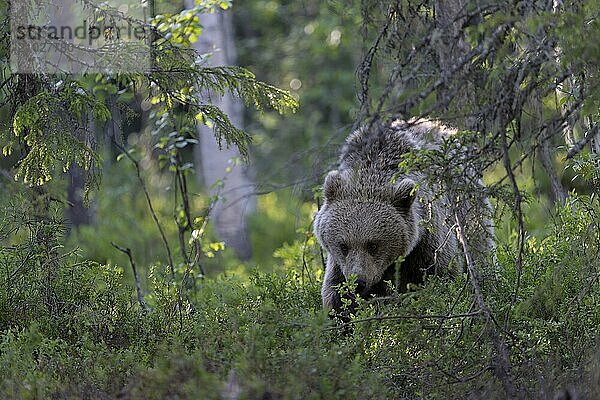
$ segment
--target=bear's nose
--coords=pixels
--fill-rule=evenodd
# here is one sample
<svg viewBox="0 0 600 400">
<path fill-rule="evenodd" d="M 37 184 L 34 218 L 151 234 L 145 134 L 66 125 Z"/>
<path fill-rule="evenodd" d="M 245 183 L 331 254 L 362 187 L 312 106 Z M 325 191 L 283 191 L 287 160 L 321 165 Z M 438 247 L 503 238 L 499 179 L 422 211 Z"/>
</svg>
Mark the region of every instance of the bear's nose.
<svg viewBox="0 0 600 400">
<path fill-rule="evenodd" d="M 357 282 L 356 292 L 360 294 L 363 294 L 366 289 L 366 282 L 362 279 L 358 279 Z"/>
</svg>

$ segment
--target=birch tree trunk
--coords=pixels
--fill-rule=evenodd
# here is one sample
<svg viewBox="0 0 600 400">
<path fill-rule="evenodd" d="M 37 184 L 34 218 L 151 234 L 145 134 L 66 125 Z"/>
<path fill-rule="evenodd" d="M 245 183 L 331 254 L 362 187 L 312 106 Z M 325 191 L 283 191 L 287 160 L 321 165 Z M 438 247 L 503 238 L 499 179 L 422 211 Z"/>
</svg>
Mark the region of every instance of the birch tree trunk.
<svg viewBox="0 0 600 400">
<path fill-rule="evenodd" d="M 240 259 L 245 260 L 251 257 L 251 247 L 245 217 L 255 209 L 254 185 L 248 174 L 248 167 L 234 160 L 239 160 L 240 155 L 236 148 L 220 148 L 211 129 L 203 125 L 198 125 L 199 144 L 195 146 L 194 152 L 195 164 L 198 171 L 198 178 L 209 187 L 219 180 L 223 180 L 224 186 L 219 189 L 212 189 L 212 194 L 218 194 L 223 197 L 214 207 L 211 216 L 218 234 L 225 244 L 233 248 Z M 201 54 L 211 53 L 206 66 L 234 65 L 236 61 L 232 21 L 230 12 L 218 11 L 212 14 L 204 14 L 199 17 L 204 31 L 193 47 Z M 223 96 L 212 93 L 203 93 L 203 102 L 210 102 L 226 113 L 235 126 L 242 127 L 243 121 L 243 106 L 240 100 L 227 93 Z M 194 0 L 185 0 L 186 9 L 193 8 L 195 4 Z"/>
</svg>

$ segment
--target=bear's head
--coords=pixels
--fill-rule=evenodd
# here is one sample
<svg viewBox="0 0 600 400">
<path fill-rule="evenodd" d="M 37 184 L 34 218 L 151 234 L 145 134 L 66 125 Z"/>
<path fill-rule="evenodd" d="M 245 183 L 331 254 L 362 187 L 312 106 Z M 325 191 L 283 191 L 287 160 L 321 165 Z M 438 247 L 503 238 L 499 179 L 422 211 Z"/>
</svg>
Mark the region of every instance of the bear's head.
<svg viewBox="0 0 600 400">
<path fill-rule="evenodd" d="M 335 265 L 347 280 L 354 274 L 357 278 L 357 293 L 366 297 L 370 290 L 381 281 L 387 269 L 400 257 L 404 257 L 412 251 L 419 239 L 419 227 L 415 212 L 413 211 L 415 195 L 415 182 L 407 177 L 393 184 L 387 181 L 376 184 L 354 177 L 346 171 L 332 171 L 326 177 L 324 187 L 325 202 L 315 218 L 314 229 L 317 238 L 333 260 L 331 265 Z"/>
</svg>

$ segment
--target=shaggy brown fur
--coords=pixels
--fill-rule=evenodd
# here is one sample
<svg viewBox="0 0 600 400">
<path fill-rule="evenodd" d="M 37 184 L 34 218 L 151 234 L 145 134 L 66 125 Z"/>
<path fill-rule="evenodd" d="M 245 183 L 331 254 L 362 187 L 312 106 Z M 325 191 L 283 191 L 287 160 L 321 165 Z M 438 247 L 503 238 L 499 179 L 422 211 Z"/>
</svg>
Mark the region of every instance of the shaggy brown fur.
<svg viewBox="0 0 600 400">
<path fill-rule="evenodd" d="M 428 187 L 422 173 L 416 172 L 400 176 L 393 184 L 392 179 L 397 172 L 402 155 L 417 149 L 437 147 L 443 138 L 455 134 L 454 130 L 426 120 L 413 120 L 408 122 L 396 121 L 390 126 L 376 126 L 369 130 L 359 130 L 348 137 L 342 151 L 338 170 L 331 171 L 325 179 L 324 190 L 325 201 L 315 218 L 314 233 L 328 254 L 327 264 L 322 289 L 323 307 L 337 309 L 341 308 L 341 299 L 336 287 L 354 274 L 357 278 L 357 293 L 364 297 L 386 294 L 386 286 L 383 282 L 394 278 L 396 260 L 401 257 L 399 284 L 401 290 L 405 289 L 407 283 L 421 283 L 425 273 L 451 275 L 460 270 L 462 259 L 459 255 L 457 239 L 452 228 L 454 220 L 446 194 L 434 196 L 433 189 Z"/>
</svg>

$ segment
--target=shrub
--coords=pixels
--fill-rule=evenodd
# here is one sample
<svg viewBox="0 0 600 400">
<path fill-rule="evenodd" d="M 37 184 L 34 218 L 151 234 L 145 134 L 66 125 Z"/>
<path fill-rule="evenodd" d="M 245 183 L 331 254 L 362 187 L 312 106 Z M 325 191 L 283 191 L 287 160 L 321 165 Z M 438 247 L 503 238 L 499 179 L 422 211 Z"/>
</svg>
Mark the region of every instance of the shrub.
<svg viewBox="0 0 600 400">
<path fill-rule="evenodd" d="M 321 261 L 312 238 L 285 246 L 276 253 L 286 272 L 277 274 L 255 270 L 248 280 L 233 276 L 199 279 L 182 291 L 160 267 L 153 267 L 144 308 L 138 303 L 133 289 L 124 283 L 122 269 L 79 260 L 76 254 L 56 249 L 61 233 L 51 221 L 24 221 L 19 216 L 5 218 L 0 234 L 16 243 L 0 249 L 0 320 L 2 331 L 0 349 L 1 398 L 89 398 L 93 399 L 258 398 L 304 399 L 317 398 L 505 398 L 501 382 L 497 379 L 498 357 L 489 333 L 492 326 L 500 331 L 509 348 L 512 378 L 524 398 L 549 398 L 566 388 L 587 399 L 599 395 L 598 376 L 600 369 L 597 328 L 600 324 L 598 268 L 600 206 L 594 198 L 574 196 L 556 215 L 553 232 L 542 239 L 530 237 L 524 251 L 521 272 L 515 268 L 515 250 L 510 243 L 499 243 L 495 268 L 485 271 L 482 289 L 495 320 L 486 320 L 475 303 L 466 274 L 452 281 L 431 277 L 420 289 L 385 300 L 365 300 L 347 327 L 331 319 L 321 310 L 319 284 Z M 515 295 L 517 274 L 521 281 Z"/>
</svg>

